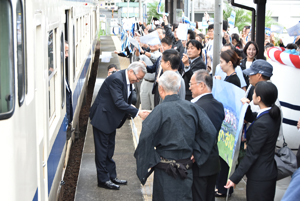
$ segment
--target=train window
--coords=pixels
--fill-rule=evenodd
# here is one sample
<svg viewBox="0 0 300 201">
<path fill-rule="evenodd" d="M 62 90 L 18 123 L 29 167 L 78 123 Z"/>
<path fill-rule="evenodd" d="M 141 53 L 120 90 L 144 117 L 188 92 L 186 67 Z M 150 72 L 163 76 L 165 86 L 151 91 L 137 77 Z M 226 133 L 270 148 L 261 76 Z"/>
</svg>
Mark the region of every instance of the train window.
<svg viewBox="0 0 300 201">
<path fill-rule="evenodd" d="M 11 5 L 9 1 L 5 0 L 6 1 L 0 1 L 0 11 L 1 15 L 0 26 L 1 27 L 0 32 L 0 90 L 0 120 L 9 118 L 12 116 L 14 109 L 14 69 L 13 40 L 13 33 L 12 12 Z"/>
<path fill-rule="evenodd" d="M 21 1 L 19 1 L 17 2 L 16 13 L 16 24 L 17 44 L 17 63 L 18 83 L 18 97 L 20 107 L 23 104 L 25 96 L 25 72 L 24 47 L 24 43 L 23 14 L 22 6 Z"/>
<path fill-rule="evenodd" d="M 49 115 L 50 121 L 54 118 L 55 114 L 55 79 L 57 72 L 56 67 L 56 63 L 53 61 L 56 61 L 56 28 L 54 31 L 52 30 L 49 32 L 48 37 L 48 71 L 49 75 L 48 80 L 49 100 Z"/>
<path fill-rule="evenodd" d="M 65 51 L 69 51 L 68 50 L 67 44 L 64 39 L 63 33 L 61 33 L 60 41 L 61 43 L 60 58 L 61 56 L 60 60 L 61 74 L 61 96 L 62 108 L 64 107 L 65 93 L 65 81 L 64 68 L 65 52 Z"/>
</svg>

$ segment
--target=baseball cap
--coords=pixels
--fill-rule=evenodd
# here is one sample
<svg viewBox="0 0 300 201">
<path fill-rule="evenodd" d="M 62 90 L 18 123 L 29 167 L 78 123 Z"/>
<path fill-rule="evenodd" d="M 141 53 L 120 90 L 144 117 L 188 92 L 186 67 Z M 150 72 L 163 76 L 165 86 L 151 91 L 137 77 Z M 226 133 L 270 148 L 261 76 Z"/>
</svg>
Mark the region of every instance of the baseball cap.
<svg viewBox="0 0 300 201">
<path fill-rule="evenodd" d="M 271 77 L 273 75 L 272 70 L 273 72 L 273 66 L 269 63 L 267 61 L 260 59 L 258 59 L 254 61 L 250 67 L 250 68 L 243 70 L 243 73 L 249 76 L 250 75 L 254 75 L 258 73 L 259 73 L 267 77 Z"/>
</svg>

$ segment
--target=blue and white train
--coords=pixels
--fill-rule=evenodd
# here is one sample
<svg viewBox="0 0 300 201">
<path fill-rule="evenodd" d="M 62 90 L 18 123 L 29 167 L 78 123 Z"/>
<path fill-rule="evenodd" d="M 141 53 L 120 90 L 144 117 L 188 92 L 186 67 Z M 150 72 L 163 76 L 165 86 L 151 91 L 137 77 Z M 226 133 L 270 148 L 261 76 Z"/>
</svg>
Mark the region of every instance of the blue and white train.
<svg viewBox="0 0 300 201">
<path fill-rule="evenodd" d="M 0 0 L 0 109 L 0 130 L 1 134 L 0 147 L 0 157 L 2 161 L 0 168 L 0 200 L 20 201 L 39 200 L 56 200 L 59 194 L 60 182 L 62 180 L 67 160 L 67 146 L 68 142 L 66 136 L 67 121 L 66 114 L 66 83 L 69 83 L 72 93 L 74 117 L 72 126 L 76 127 L 82 102 L 94 57 L 95 47 L 97 38 L 99 19 L 99 6 L 97 0 Z M 65 60 L 65 40 L 69 45 L 69 55 Z"/>
</svg>

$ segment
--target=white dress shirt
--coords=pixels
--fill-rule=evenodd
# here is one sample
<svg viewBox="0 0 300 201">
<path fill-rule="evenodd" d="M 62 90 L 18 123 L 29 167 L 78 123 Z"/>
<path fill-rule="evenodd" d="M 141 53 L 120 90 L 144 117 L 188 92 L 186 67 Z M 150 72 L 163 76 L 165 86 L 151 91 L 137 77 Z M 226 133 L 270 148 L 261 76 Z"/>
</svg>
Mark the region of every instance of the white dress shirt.
<svg viewBox="0 0 300 201">
<path fill-rule="evenodd" d="M 203 94 L 202 94 L 198 96 L 191 100 L 192 103 L 195 103 L 196 102 L 202 97 L 209 94 L 213 94 L 211 93 L 205 93 Z"/>
<path fill-rule="evenodd" d="M 127 99 L 129 97 L 131 93 L 130 86 L 130 82 L 128 76 L 128 72 L 129 71 L 125 70 L 126 81 L 127 85 L 127 93 L 128 91 L 127 95 Z M 134 85 L 132 85 L 132 90 L 134 90 Z"/>
</svg>

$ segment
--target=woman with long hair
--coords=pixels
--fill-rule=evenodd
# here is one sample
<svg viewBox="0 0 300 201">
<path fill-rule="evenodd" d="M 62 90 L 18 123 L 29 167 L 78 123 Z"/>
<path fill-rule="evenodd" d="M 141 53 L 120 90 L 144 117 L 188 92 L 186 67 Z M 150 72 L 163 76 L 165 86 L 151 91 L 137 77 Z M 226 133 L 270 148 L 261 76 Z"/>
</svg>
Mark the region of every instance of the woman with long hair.
<svg viewBox="0 0 300 201">
<path fill-rule="evenodd" d="M 246 132 L 247 146 L 245 155 L 241 162 L 233 174 L 229 179 L 225 187 L 226 188 L 234 187 L 246 174 L 247 178 L 246 195 L 248 201 L 273 201 L 275 194 L 277 174 L 277 167 L 274 158 L 276 143 L 279 132 L 281 119 L 280 114 L 280 109 L 274 104 L 277 99 L 278 93 L 276 86 L 270 82 L 262 81 L 256 84 L 253 95 L 253 103 L 259 106 L 260 110 L 256 113 L 253 113 L 249 107 L 246 114 L 245 120 L 252 123 Z M 244 103 L 250 103 L 249 99 L 245 98 L 241 100 Z"/>
<path fill-rule="evenodd" d="M 231 83 L 239 87 L 241 87 L 240 81 L 235 71 L 235 69 L 240 62 L 240 58 L 234 50 L 230 49 L 227 50 L 222 52 L 221 51 L 220 60 L 220 64 L 222 71 L 226 73 L 227 76 L 225 77 L 224 81 L 230 82 Z"/>
<path fill-rule="evenodd" d="M 245 46 L 243 50 L 243 51 L 246 56 L 247 57 L 243 59 L 240 64 L 241 69 L 244 70 L 250 68 L 251 64 L 254 62 L 259 51 L 259 49 L 257 43 L 253 41 L 249 41 Z M 247 84 L 247 89 L 249 85 L 249 80 L 248 76 L 244 75 L 245 80 Z"/>
<path fill-rule="evenodd" d="M 226 81 L 237 86 L 237 87 L 241 87 L 240 80 L 236 73 L 235 69 L 240 62 L 240 58 L 234 50 L 230 49 L 224 51 L 222 51 L 220 57 L 220 64 L 221 68 L 226 74 L 224 81 Z M 229 168 L 228 164 L 220 157 L 220 161 L 221 169 L 217 178 L 216 184 L 216 188 L 215 197 L 226 197 L 227 191 L 226 187 L 225 189 L 224 187 L 228 178 Z M 233 192 L 233 188 L 230 188 L 229 193 L 230 196 Z M 217 79 L 221 79 L 221 76 L 216 76 Z"/>
</svg>

